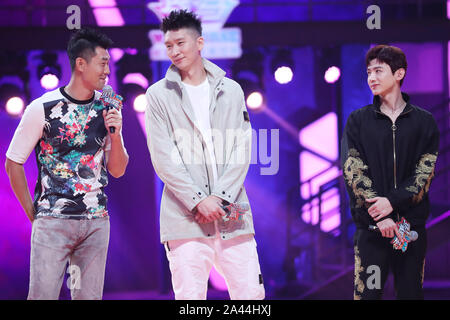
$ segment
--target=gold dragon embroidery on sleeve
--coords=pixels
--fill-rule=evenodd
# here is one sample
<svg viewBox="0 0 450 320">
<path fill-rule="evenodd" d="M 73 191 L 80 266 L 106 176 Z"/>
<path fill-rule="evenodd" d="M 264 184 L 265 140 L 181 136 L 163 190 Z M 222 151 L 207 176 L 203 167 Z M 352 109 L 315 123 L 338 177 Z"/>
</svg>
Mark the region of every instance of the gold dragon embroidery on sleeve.
<svg viewBox="0 0 450 320">
<path fill-rule="evenodd" d="M 423 199 L 424 194 L 428 192 L 432 180 L 434 176 L 435 165 L 437 158 L 437 154 L 424 154 L 420 159 L 416 167 L 414 185 L 406 187 L 406 190 L 415 194 L 412 200 L 415 204 L 419 202 Z"/>
<path fill-rule="evenodd" d="M 348 151 L 348 156 L 344 164 L 344 176 L 347 183 L 351 188 L 356 198 L 356 207 L 359 208 L 363 207 L 366 199 L 372 198 L 377 196 L 376 192 L 372 188 L 372 180 L 365 175 L 364 171 L 368 169 L 368 166 L 364 164 L 364 163 L 360 157 L 359 152 L 353 148 Z"/>
</svg>

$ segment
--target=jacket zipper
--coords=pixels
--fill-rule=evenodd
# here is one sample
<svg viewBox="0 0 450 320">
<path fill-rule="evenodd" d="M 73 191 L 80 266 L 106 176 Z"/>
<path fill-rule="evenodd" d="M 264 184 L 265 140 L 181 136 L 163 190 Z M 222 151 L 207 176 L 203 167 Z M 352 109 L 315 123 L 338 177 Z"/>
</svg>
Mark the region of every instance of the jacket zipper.
<svg viewBox="0 0 450 320">
<path fill-rule="evenodd" d="M 393 152 L 394 176 L 394 188 L 397 189 L 397 179 L 396 174 L 397 176 L 396 169 L 396 147 L 395 132 L 397 128 L 395 124 L 395 122 L 393 122 L 392 125 L 391 130 L 392 128 L 393 146 Z"/>
<path fill-rule="evenodd" d="M 394 180 L 394 189 L 397 189 L 397 171 L 396 166 L 397 168 L 396 161 L 396 131 L 397 129 L 396 122 L 391 119 L 385 114 L 376 110 L 376 112 L 381 114 L 387 117 L 391 120 L 392 124 L 391 128 L 392 132 L 393 144 L 393 160 Z M 397 119 L 401 116 L 410 112 L 412 110 L 410 110 L 406 112 L 401 114 L 397 117 Z M 400 221 L 399 213 L 397 211 L 397 221 Z"/>
<path fill-rule="evenodd" d="M 391 126 L 392 131 L 393 143 L 393 162 L 394 168 L 393 166 L 394 172 L 394 189 L 397 189 L 397 182 L 396 157 L 396 144 L 395 133 L 397 128 L 395 122 L 392 122 L 392 128 Z M 397 221 L 400 221 L 399 213 L 397 211 L 396 217 L 397 215 Z"/>
</svg>

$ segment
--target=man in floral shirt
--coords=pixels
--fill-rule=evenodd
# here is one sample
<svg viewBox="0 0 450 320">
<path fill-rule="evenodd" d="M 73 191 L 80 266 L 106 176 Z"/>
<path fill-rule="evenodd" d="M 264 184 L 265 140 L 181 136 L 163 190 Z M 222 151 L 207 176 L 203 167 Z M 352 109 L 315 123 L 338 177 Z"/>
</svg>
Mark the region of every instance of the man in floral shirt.
<svg viewBox="0 0 450 320">
<path fill-rule="evenodd" d="M 29 299 L 58 299 L 67 263 L 71 274 L 69 283 L 73 299 L 102 299 L 104 276 L 109 237 L 109 218 L 107 208 L 107 197 L 103 190 L 108 182 L 107 169 L 116 179 L 124 174 L 128 161 L 128 157 L 121 134 L 122 120 L 120 108 L 109 108 L 98 91 L 104 87 L 110 71 L 108 48 L 113 44 L 109 38 L 90 29 L 82 29 L 72 36 L 67 50 L 73 74 L 68 85 L 47 93 L 35 100 L 27 107 L 6 154 L 6 170 L 9 176 L 12 188 L 32 224 Z M 34 148 L 39 171 L 33 201 L 30 195 L 23 166 Z M 113 95 L 114 99 L 122 100 L 120 96 Z M 114 133 L 106 128 L 115 127 Z"/>
</svg>

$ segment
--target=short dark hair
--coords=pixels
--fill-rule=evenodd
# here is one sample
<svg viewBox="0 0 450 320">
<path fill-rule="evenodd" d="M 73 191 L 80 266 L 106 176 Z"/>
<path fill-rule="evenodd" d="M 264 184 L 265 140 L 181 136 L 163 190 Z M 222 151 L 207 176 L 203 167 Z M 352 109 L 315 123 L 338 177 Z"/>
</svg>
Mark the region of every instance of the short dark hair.
<svg viewBox="0 0 450 320">
<path fill-rule="evenodd" d="M 172 10 L 169 15 L 162 20 L 161 26 L 161 30 L 165 33 L 168 31 L 177 30 L 184 28 L 194 29 L 201 37 L 202 31 L 201 20 L 197 17 L 195 13 L 185 10 Z"/>
<path fill-rule="evenodd" d="M 75 62 L 78 57 L 82 57 L 84 59 L 89 62 L 92 57 L 95 56 L 95 51 L 96 47 L 100 47 L 106 49 L 110 48 L 114 42 L 110 38 L 96 30 L 89 28 L 82 28 L 73 34 L 68 44 L 67 51 L 72 71 L 75 69 Z"/>
<path fill-rule="evenodd" d="M 407 62 L 406 57 L 403 51 L 399 48 L 394 46 L 384 45 L 377 45 L 369 50 L 366 55 L 365 59 L 366 63 L 366 68 L 373 59 L 377 59 L 379 62 L 383 62 L 389 65 L 391 69 L 393 74 L 399 69 L 402 68 L 406 71 L 407 69 Z M 404 77 L 400 82 L 400 86 L 403 83 Z"/>
</svg>

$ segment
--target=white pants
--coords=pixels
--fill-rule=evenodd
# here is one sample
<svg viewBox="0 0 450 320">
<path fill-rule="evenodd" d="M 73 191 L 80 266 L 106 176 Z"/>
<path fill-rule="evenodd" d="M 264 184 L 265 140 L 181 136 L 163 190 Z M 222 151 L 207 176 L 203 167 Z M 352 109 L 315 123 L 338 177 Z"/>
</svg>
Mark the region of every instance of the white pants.
<svg viewBox="0 0 450 320">
<path fill-rule="evenodd" d="M 239 236 L 228 240 L 222 240 L 218 235 L 214 238 L 201 238 L 177 240 L 172 240 L 165 243 L 166 252 L 172 276 L 172 283 L 176 300 L 206 300 L 209 275 L 213 265 L 220 274 L 225 278 L 231 300 L 262 300 L 265 296 L 265 292 L 258 259 L 255 240 L 252 234 Z"/>
</svg>

